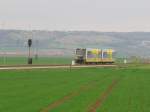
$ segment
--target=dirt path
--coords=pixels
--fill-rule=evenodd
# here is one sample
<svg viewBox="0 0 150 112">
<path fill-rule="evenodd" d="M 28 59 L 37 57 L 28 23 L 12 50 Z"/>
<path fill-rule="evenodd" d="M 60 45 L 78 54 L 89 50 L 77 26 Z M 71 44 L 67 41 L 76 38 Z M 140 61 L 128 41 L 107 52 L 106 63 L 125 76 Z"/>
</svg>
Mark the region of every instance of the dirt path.
<svg viewBox="0 0 150 112">
<path fill-rule="evenodd" d="M 84 92 L 91 90 L 93 87 L 97 87 L 95 86 L 100 82 L 98 81 L 102 81 L 99 83 L 103 83 L 104 82 L 106 77 L 110 77 L 107 75 L 102 79 L 104 80 L 94 80 L 90 81 L 87 83 L 80 86 L 79 90 L 76 90 L 72 92 L 60 99 L 59 99 L 51 104 L 49 105 L 47 105 L 49 106 L 45 108 L 40 111 L 41 112 L 48 112 L 56 108 L 65 102 L 76 96 L 80 95 L 83 91 Z"/>
<path fill-rule="evenodd" d="M 98 67 L 115 67 L 118 65 L 80 65 L 82 66 L 78 65 L 74 66 L 66 65 L 35 65 L 29 66 L 25 65 L 27 66 L 23 65 L 25 66 L 21 65 L 19 66 L 0 66 L 0 70 L 14 70 L 29 69 L 43 69 L 58 68 L 70 68 L 68 69 L 73 68 L 83 68 Z"/>
<path fill-rule="evenodd" d="M 79 93 L 75 92 L 70 94 L 69 94 L 58 100 L 47 107 L 45 108 L 41 111 L 39 112 L 47 112 L 57 107 L 62 104 L 66 101 L 75 96 Z"/>
<path fill-rule="evenodd" d="M 69 94 L 65 96 L 60 99 L 59 99 L 51 104 L 47 107 L 40 111 L 41 112 L 49 112 L 49 111 L 54 109 L 55 108 L 59 106 L 65 102 L 76 96 L 78 96 L 81 92 L 86 91 L 90 89 L 90 87 L 83 85 L 82 85 L 78 91 L 73 91 L 75 92 L 69 93 Z"/>
<path fill-rule="evenodd" d="M 104 93 L 99 97 L 101 98 L 97 99 L 95 103 L 89 108 L 88 112 L 96 112 L 97 109 L 101 107 L 102 103 L 105 101 L 112 91 L 115 86 L 117 85 L 120 80 L 120 79 L 116 80 L 112 80 L 114 81 L 110 84 L 112 85 L 109 85 L 107 89 L 106 88 L 106 92 L 105 90 Z"/>
</svg>

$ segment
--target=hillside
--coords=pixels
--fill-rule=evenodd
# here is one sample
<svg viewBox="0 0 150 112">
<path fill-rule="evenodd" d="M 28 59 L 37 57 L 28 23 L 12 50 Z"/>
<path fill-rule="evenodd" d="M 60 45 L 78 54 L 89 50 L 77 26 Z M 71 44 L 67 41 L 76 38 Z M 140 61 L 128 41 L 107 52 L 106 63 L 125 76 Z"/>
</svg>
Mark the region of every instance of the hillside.
<svg viewBox="0 0 150 112">
<path fill-rule="evenodd" d="M 79 47 L 86 48 L 112 48 L 116 50 L 118 56 L 137 56 L 148 57 L 150 54 L 149 50 L 150 48 L 150 32 L 103 32 L 83 31 L 32 31 L 32 34 L 31 31 L 13 30 L 0 30 L 0 54 L 2 55 L 5 50 L 9 54 L 16 54 L 14 53 L 23 54 L 21 55 L 26 54 L 27 50 L 27 39 L 29 38 L 33 38 L 33 50 L 31 50 L 35 53 L 37 49 L 40 55 L 69 55 L 73 54 L 73 50 L 76 48 L 81 48 Z"/>
</svg>

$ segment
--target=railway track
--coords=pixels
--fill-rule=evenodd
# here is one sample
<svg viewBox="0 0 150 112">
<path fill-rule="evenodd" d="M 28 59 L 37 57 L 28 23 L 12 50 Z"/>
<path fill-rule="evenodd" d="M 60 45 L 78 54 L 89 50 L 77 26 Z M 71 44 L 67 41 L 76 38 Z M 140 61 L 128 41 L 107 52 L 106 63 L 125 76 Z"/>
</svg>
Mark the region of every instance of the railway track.
<svg viewBox="0 0 150 112">
<path fill-rule="evenodd" d="M 0 70 L 13 70 L 28 69 L 46 69 L 61 68 L 71 68 L 69 69 L 74 68 L 86 68 L 101 67 L 115 67 L 118 65 L 16 65 L 12 66 L 0 66 Z"/>
</svg>

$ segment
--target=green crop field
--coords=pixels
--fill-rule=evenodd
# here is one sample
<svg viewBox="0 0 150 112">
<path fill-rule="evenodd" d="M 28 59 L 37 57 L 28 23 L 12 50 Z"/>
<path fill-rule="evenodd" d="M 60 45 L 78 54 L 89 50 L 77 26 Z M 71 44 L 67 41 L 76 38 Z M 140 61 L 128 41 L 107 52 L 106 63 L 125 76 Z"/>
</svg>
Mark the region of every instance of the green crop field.
<svg viewBox="0 0 150 112">
<path fill-rule="evenodd" d="M 72 69 L 71 71 L 68 69 L 52 69 L 30 70 L 22 70 L 0 71 L 0 112 L 150 112 L 150 69 L 145 67 L 133 68 L 135 67 L 129 68 L 92 68 Z"/>
<path fill-rule="evenodd" d="M 40 57 L 37 59 L 33 58 L 33 64 L 71 64 L 71 59 L 72 61 L 71 57 Z M 27 59 L 29 58 L 25 57 L 7 57 L 3 58 L 5 57 L 0 57 L 0 65 L 22 65 L 27 64 Z"/>
</svg>

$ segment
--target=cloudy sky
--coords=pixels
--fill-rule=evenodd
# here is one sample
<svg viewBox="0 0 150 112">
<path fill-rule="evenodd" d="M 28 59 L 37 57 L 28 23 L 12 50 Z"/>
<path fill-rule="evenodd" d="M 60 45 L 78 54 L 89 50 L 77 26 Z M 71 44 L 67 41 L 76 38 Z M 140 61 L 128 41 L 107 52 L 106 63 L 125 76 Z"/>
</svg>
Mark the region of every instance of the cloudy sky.
<svg viewBox="0 0 150 112">
<path fill-rule="evenodd" d="M 11 29 L 31 29 L 52 30 L 83 30 L 106 31 L 150 31 L 150 0 L 0 0 L 0 28 Z"/>
</svg>

